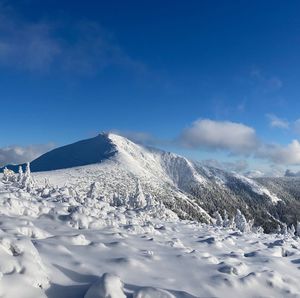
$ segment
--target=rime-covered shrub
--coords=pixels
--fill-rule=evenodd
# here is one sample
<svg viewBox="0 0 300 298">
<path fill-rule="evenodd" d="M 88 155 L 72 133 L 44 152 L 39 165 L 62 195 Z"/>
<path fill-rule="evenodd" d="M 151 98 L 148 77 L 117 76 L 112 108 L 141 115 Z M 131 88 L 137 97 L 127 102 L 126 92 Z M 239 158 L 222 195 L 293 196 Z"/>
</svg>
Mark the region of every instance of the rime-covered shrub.
<svg viewBox="0 0 300 298">
<path fill-rule="evenodd" d="M 14 182 L 16 179 L 15 173 L 11 170 L 5 167 L 3 171 L 3 175 L 2 180 L 5 182 Z"/>
</svg>

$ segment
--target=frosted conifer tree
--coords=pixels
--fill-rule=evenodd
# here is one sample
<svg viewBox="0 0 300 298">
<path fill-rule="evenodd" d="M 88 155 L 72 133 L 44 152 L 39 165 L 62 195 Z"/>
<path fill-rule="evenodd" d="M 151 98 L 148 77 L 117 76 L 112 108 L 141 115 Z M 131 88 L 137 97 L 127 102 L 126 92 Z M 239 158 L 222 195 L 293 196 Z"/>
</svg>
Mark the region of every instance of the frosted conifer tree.
<svg viewBox="0 0 300 298">
<path fill-rule="evenodd" d="M 215 215 L 216 222 L 216 226 L 222 227 L 223 225 L 223 220 L 219 212 L 217 211 L 216 210 L 214 217 Z"/>
<path fill-rule="evenodd" d="M 22 182 L 24 174 L 23 171 L 22 166 L 19 166 L 18 175 L 18 182 Z"/>
<path fill-rule="evenodd" d="M 225 210 L 224 209 L 224 214 L 223 219 L 224 217 L 223 222 L 223 227 L 230 227 L 230 221 L 228 217 L 227 211 Z"/>
<path fill-rule="evenodd" d="M 233 216 L 229 221 L 229 226 L 230 228 L 235 229 L 236 227 L 235 219 Z"/>
<path fill-rule="evenodd" d="M 263 234 L 264 233 L 264 229 L 260 226 L 258 227 L 256 227 L 252 229 L 252 231 L 258 234 Z"/>
<path fill-rule="evenodd" d="M 27 177 L 31 177 L 30 163 L 28 162 L 26 165 L 25 175 L 23 176 Z"/>
<path fill-rule="evenodd" d="M 252 231 L 253 229 L 254 223 L 254 219 L 250 219 L 248 222 L 248 231 Z"/>
<path fill-rule="evenodd" d="M 44 186 L 42 190 L 41 191 L 41 196 L 45 198 L 50 196 L 50 195 L 52 188 L 51 188 L 49 180 L 46 177 L 44 181 Z"/>
<path fill-rule="evenodd" d="M 235 220 L 236 228 L 242 232 L 249 232 L 249 226 L 247 221 L 244 215 L 243 215 L 239 209 L 237 209 L 237 214 L 236 212 Z"/>
<path fill-rule="evenodd" d="M 118 207 L 123 206 L 124 204 L 124 202 L 120 196 L 121 195 L 115 192 L 112 199 L 112 205 Z"/>
<path fill-rule="evenodd" d="M 283 223 L 281 231 L 281 234 L 285 235 L 289 235 L 288 234 L 287 224 L 285 223 Z"/>
<path fill-rule="evenodd" d="M 295 236 L 295 232 L 296 232 L 294 225 L 292 224 L 288 230 L 288 234 L 291 236 Z"/>
<path fill-rule="evenodd" d="M 281 227 L 278 223 L 276 231 L 277 234 L 281 234 Z"/>
<path fill-rule="evenodd" d="M 34 186 L 34 181 L 32 177 L 31 176 L 30 163 L 27 163 L 26 168 L 22 182 L 22 187 L 28 191 L 28 192 L 32 191 L 32 190 Z"/>
<path fill-rule="evenodd" d="M 137 182 L 135 195 L 130 199 L 130 203 L 131 207 L 135 209 L 138 208 L 144 208 L 147 204 L 147 200 L 146 202 L 145 195 L 144 195 L 139 179 Z"/>
<path fill-rule="evenodd" d="M 76 197 L 77 195 L 77 193 L 75 189 L 73 188 L 75 187 L 69 186 L 67 187 L 68 191 L 70 197 Z"/>
<path fill-rule="evenodd" d="M 93 182 L 90 187 L 90 189 L 87 194 L 87 197 L 94 199 L 96 199 L 99 195 L 99 183 L 97 182 Z"/>
<path fill-rule="evenodd" d="M 124 199 L 123 197 L 123 202 L 126 207 L 129 207 L 130 205 L 130 201 L 129 196 L 127 190 L 125 190 Z"/>
<path fill-rule="evenodd" d="M 146 197 L 147 207 L 151 207 L 155 206 L 155 201 L 151 194 L 147 194 Z"/>
</svg>

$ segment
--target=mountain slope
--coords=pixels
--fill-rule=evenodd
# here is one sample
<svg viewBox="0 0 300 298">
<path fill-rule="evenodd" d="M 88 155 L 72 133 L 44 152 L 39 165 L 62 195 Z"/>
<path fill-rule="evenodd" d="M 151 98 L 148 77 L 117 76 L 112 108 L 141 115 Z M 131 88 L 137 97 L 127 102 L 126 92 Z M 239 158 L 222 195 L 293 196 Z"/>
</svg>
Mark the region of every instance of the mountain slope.
<svg viewBox="0 0 300 298">
<path fill-rule="evenodd" d="M 46 171 L 36 174 L 36 179 L 42 184 L 45 176 L 53 184 L 61 185 L 68 184 L 78 187 L 78 192 L 82 189 L 88 190 L 92 183 L 97 182 L 98 192 L 109 199 L 116 195 L 123 197 L 127 197 L 134 194 L 138 183 L 142 185 L 144 192 L 164 202 L 166 206 L 178 214 L 181 218 L 194 219 L 200 221 L 208 222 L 215 211 L 221 211 L 226 210 L 230 216 L 233 216 L 238 208 L 249 218 L 254 218 L 256 223 L 263 226 L 267 232 L 274 230 L 280 222 L 294 223 L 298 217 L 298 211 L 292 210 L 292 206 L 298 199 L 285 196 L 283 192 L 277 192 L 259 180 L 247 178 L 243 176 L 193 162 L 176 154 L 139 145 L 121 136 L 113 134 L 101 134 L 96 137 L 52 150 L 33 161 L 31 167 L 33 172 Z"/>
</svg>

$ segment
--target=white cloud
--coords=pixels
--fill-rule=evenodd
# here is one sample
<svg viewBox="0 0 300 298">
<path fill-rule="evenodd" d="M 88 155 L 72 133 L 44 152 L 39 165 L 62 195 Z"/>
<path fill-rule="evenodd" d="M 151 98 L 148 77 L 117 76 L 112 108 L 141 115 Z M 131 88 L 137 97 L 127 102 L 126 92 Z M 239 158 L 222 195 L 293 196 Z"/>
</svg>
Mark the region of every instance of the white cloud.
<svg viewBox="0 0 300 298">
<path fill-rule="evenodd" d="M 266 116 L 268 117 L 270 126 L 274 128 L 288 129 L 289 127 L 289 122 L 287 120 L 280 118 L 273 114 L 267 114 Z"/>
<path fill-rule="evenodd" d="M 192 123 L 191 126 L 182 131 L 182 132 L 176 140 L 163 140 L 145 132 L 121 131 L 114 130 L 113 132 L 124 136 L 137 143 L 154 146 L 173 145 L 196 150 L 217 150 L 224 151 L 232 155 L 251 157 L 258 160 L 265 160 L 272 168 L 262 170 L 264 175 L 273 176 L 283 175 L 284 170 L 280 167 L 286 165 L 295 166 L 300 165 L 300 142 L 294 139 L 290 144 L 284 145 L 273 143 L 265 143 L 259 140 L 254 129 L 241 123 L 237 123 L 228 121 L 216 121 L 208 119 L 201 119 Z M 214 159 L 209 159 L 201 161 L 205 164 L 219 168 L 239 172 L 245 172 L 250 166 L 246 160 L 219 161 Z M 275 122 L 275 127 L 282 127 L 282 123 L 276 118 L 271 118 Z"/>
<path fill-rule="evenodd" d="M 254 129 L 243 124 L 227 121 L 215 121 L 208 119 L 196 120 L 189 128 L 188 128 L 183 131 L 179 138 L 179 143 L 188 148 L 200 149 L 202 148 L 219 150 L 219 149 L 228 151 L 235 154 L 250 154 L 256 149 L 259 143 Z"/>
<path fill-rule="evenodd" d="M 266 144 L 260 148 L 259 149 L 256 154 L 257 157 L 266 159 L 271 161 L 277 164 L 294 165 L 300 165 L 300 144 L 298 140 L 293 140 L 291 143 L 286 146 L 283 146 L 275 144 Z"/>
<path fill-rule="evenodd" d="M 285 175 L 283 176 L 290 177 L 300 177 L 300 171 L 298 171 L 296 172 L 289 169 L 288 168 L 285 172 Z"/>
<path fill-rule="evenodd" d="M 204 160 L 202 163 L 205 165 L 221 169 L 229 171 L 240 172 L 244 172 L 249 166 L 248 162 L 245 160 L 224 161 L 221 161 L 213 159 L 207 159 L 209 160 Z"/>
<path fill-rule="evenodd" d="M 26 147 L 18 146 L 11 146 L 0 148 L 0 166 L 4 166 L 8 164 L 18 164 L 32 161 L 33 160 L 44 153 L 54 148 L 54 146 L 51 142 L 50 144 L 36 145 L 24 146 Z"/>
</svg>

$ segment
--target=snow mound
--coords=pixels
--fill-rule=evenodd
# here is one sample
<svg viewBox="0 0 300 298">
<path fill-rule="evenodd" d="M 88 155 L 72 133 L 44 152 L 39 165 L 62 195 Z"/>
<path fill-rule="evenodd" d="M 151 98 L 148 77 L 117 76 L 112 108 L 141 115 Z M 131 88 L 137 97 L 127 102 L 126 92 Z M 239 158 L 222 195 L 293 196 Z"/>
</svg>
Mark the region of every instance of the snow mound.
<svg viewBox="0 0 300 298">
<path fill-rule="evenodd" d="M 123 284 L 119 277 L 116 275 L 108 273 L 104 273 L 103 276 L 90 287 L 84 297 L 85 298 L 126 298 L 126 297 L 123 291 Z"/>
<path fill-rule="evenodd" d="M 35 293 L 33 297 L 43 297 L 43 291 L 49 287 L 49 280 L 43 263 L 37 250 L 29 239 L 15 237 L 2 231 L 0 234 L 0 267 L 1 277 L 0 286 L 0 294 L 2 290 L 8 297 L 14 297 L 13 293 L 16 291 L 16 285 L 19 285 L 19 289 L 20 293 L 24 288 L 28 289 L 31 293 Z M 12 281 L 16 284 L 11 289 Z"/>
</svg>

